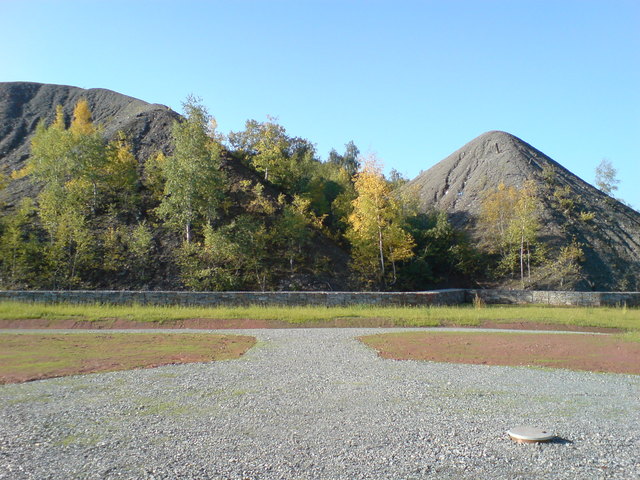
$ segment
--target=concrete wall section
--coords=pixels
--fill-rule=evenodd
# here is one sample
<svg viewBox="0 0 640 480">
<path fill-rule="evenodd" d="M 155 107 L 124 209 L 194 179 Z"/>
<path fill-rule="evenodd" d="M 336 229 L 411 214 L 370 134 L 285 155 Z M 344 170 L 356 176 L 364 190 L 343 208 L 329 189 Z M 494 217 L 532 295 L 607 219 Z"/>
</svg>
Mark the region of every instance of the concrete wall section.
<svg viewBox="0 0 640 480">
<path fill-rule="evenodd" d="M 218 306 L 278 305 L 291 306 L 317 305 L 322 306 L 371 305 L 377 306 L 404 305 L 418 306 L 439 305 L 458 305 L 472 302 L 476 295 L 489 304 L 540 304 L 562 306 L 640 306 L 640 292 L 576 292 L 497 290 L 474 290 L 452 289 L 446 290 L 419 292 L 192 292 L 170 291 L 0 291 L 0 300 L 10 300 L 32 302 L 47 302 L 132 304 Z"/>
<path fill-rule="evenodd" d="M 630 306 L 640 306 L 640 292 L 586 292 L 562 291 L 482 290 L 467 290 L 466 301 L 471 302 L 476 295 L 489 304 L 542 304 L 558 306 L 620 306 L 625 305 Z"/>
<path fill-rule="evenodd" d="M 320 306 L 375 305 L 383 306 L 392 305 L 455 305 L 465 303 L 465 290 L 461 289 L 446 290 L 422 292 L 189 292 L 167 291 L 0 291 L 0 300 L 10 300 L 32 302 L 47 302 L 133 304 L 215 306 L 278 305 L 291 306 L 316 305 Z"/>
</svg>

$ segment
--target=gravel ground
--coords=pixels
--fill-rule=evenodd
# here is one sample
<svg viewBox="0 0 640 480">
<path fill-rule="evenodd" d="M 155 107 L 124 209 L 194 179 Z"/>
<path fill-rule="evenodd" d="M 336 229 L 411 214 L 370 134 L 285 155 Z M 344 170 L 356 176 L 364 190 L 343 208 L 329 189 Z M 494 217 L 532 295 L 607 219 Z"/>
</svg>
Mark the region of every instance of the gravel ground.
<svg viewBox="0 0 640 480">
<path fill-rule="evenodd" d="M 640 377 L 635 376 L 521 368 L 382 360 L 354 337 L 398 329 L 294 329 L 290 330 L 244 330 L 239 333 L 257 336 L 259 344 L 239 360 L 70 377 L 0 387 L 0 479 L 9 479 L 381 479 L 465 478 L 522 479 L 640 479 Z M 510 441 L 505 430 L 518 425 L 540 426 L 556 433 L 560 439 L 548 444 L 516 444 Z"/>
</svg>

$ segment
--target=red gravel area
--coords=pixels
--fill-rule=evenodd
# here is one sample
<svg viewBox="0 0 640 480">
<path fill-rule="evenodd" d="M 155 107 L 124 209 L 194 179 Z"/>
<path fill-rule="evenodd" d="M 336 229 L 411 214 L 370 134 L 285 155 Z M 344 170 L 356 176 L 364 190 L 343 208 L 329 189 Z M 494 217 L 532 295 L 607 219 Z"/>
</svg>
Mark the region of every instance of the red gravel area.
<svg viewBox="0 0 640 480">
<path fill-rule="evenodd" d="M 398 327 L 392 319 L 380 318 L 362 318 L 344 317 L 330 320 L 297 324 L 274 320 L 246 319 L 217 319 L 195 318 L 161 323 L 153 322 L 139 322 L 118 318 L 95 321 L 86 321 L 70 319 L 36 319 L 0 320 L 0 329 L 154 329 L 158 328 L 167 329 L 267 329 L 290 328 L 354 328 L 358 327 L 377 328 L 387 328 Z M 587 327 L 566 325 L 559 325 L 520 321 L 505 323 L 485 322 L 477 326 L 483 328 L 527 330 L 571 331 L 607 333 L 617 333 L 623 331 L 615 328 Z M 464 328 L 474 328 L 468 326 Z"/>
<path fill-rule="evenodd" d="M 163 323 L 155 322 L 141 322 L 117 318 L 113 319 L 86 321 L 70 319 L 34 319 L 0 320 L 0 329 L 253 329 L 276 328 L 292 328 L 293 325 L 283 322 L 268 320 L 244 319 L 189 319 L 173 321 L 168 321 Z"/>
<path fill-rule="evenodd" d="M 502 329 L 525 330 L 560 331 L 582 332 L 603 333 L 622 333 L 625 331 L 619 328 L 607 327 L 593 327 L 570 325 L 552 324 L 540 323 L 525 321 L 506 322 L 502 323 L 496 322 L 490 322 L 488 321 L 483 323 L 479 326 L 483 328 Z"/>
<path fill-rule="evenodd" d="M 401 332 L 360 337 L 363 342 L 377 350 L 380 356 L 384 358 L 400 360 L 424 360 L 440 362 L 513 366 L 532 366 L 562 368 L 578 370 L 632 374 L 640 374 L 640 343 L 624 341 L 614 336 L 596 335 L 520 333 L 490 333 L 474 332 L 468 333 L 446 332 Z"/>
</svg>

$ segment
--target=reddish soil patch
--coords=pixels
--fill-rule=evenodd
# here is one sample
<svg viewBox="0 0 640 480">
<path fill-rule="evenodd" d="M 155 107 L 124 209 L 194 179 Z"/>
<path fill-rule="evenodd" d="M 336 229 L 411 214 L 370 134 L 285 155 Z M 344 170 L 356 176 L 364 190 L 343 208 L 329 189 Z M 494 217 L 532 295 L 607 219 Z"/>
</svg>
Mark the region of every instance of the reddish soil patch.
<svg viewBox="0 0 640 480">
<path fill-rule="evenodd" d="M 307 322 L 300 324 L 289 323 L 284 321 L 257 319 L 220 319 L 194 318 L 161 323 L 155 322 L 140 322 L 117 318 L 93 321 L 86 321 L 70 319 L 36 319 L 0 320 L 0 329 L 266 329 L 301 328 L 400 328 L 393 319 L 385 318 L 364 318 L 342 317 L 325 321 Z M 478 326 L 482 328 L 528 330 L 570 331 L 608 333 L 620 333 L 624 330 L 614 328 L 592 327 L 547 324 L 524 321 L 507 323 L 485 322 Z M 474 328 L 465 324 L 464 328 Z M 443 326 L 457 326 L 448 324 Z"/>
<path fill-rule="evenodd" d="M 383 328 L 398 327 L 393 319 L 383 318 L 365 318 L 343 317 L 324 321 L 311 321 L 299 324 L 276 320 L 256 319 L 247 318 L 243 319 L 220 319 L 196 318 L 163 322 L 139 322 L 119 318 L 91 321 L 86 321 L 70 319 L 38 319 L 0 320 L 0 329 L 272 329 L 295 328 Z"/>
<path fill-rule="evenodd" d="M 198 318 L 163 322 L 140 322 L 119 318 L 91 321 L 68 319 L 44 319 L 0 320 L 0 329 L 106 329 L 228 329 L 255 329 L 278 328 L 291 328 L 295 326 L 285 322 L 271 320 L 241 319 L 202 319 Z"/>
<path fill-rule="evenodd" d="M 563 368 L 578 370 L 632 374 L 640 374 L 640 343 L 624 341 L 618 338 L 602 335 L 554 334 L 487 333 L 475 332 L 468 333 L 446 332 L 405 332 L 375 335 L 360 338 L 364 343 L 376 349 L 381 357 L 400 360 L 424 360 L 440 362 L 513 366 L 533 366 Z"/>
<path fill-rule="evenodd" d="M 482 323 L 479 327 L 483 328 L 500 329 L 525 330 L 558 331 L 585 332 L 600 333 L 622 333 L 626 330 L 610 327 L 594 327 L 570 325 L 540 323 L 532 322 L 522 320 L 524 321 L 502 322 L 491 322 L 487 321 Z"/>
<path fill-rule="evenodd" d="M 254 337 L 239 335 L 128 333 L 104 333 L 38 334 L 0 334 L 0 383 L 15 383 L 70 375 L 154 367 L 164 365 L 233 359 L 241 356 L 257 342 Z"/>
</svg>

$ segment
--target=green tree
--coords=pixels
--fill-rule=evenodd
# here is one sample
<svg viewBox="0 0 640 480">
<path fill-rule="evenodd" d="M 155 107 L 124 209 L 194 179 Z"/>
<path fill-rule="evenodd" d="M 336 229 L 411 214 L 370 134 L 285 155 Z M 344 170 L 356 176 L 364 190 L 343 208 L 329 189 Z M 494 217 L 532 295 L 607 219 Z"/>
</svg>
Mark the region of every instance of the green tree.
<svg viewBox="0 0 640 480">
<path fill-rule="evenodd" d="M 174 154 L 161 164 L 164 180 L 164 196 L 156 211 L 171 229 L 183 232 L 186 244 L 191 241 L 193 227 L 199 228 L 218 219 L 224 196 L 225 177 L 220 163 L 221 146 L 215 134 L 215 125 L 204 107 L 193 98 L 189 98 L 184 105 L 186 119 L 182 122 L 175 122 L 172 131 L 172 137 L 174 145 Z"/>
<path fill-rule="evenodd" d="M 76 213 L 84 215 L 96 212 L 100 202 L 100 191 L 109 174 L 104 169 L 108 161 L 105 142 L 99 129 L 92 125 L 87 102 L 80 99 L 74 110 L 74 116 L 70 127 L 66 130 L 62 110 L 58 107 L 55 122 L 49 128 L 41 121 L 37 127 L 32 142 L 32 153 L 23 172 L 31 175 L 33 180 L 41 184 L 44 195 L 40 200 L 40 207 L 44 208 L 45 216 L 49 213 L 55 217 L 62 211 L 72 210 Z M 55 222 L 54 218 L 43 218 L 44 223 Z M 46 201 L 50 205 L 41 205 Z"/>
<path fill-rule="evenodd" d="M 389 174 L 389 181 L 393 190 L 397 189 L 409 181 L 404 177 L 402 173 L 395 169 L 392 169 Z"/>
<path fill-rule="evenodd" d="M 328 157 L 328 162 L 338 166 L 344 169 L 350 177 L 353 177 L 358 171 L 360 167 L 360 160 L 359 162 L 360 151 L 354 143 L 355 142 L 351 141 L 345 145 L 345 152 L 341 155 L 334 149 L 331 150 Z"/>
<path fill-rule="evenodd" d="M 482 260 L 480 255 L 471 245 L 466 235 L 453 227 L 444 211 L 416 214 L 407 218 L 405 228 L 415 241 L 415 257 L 403 262 L 399 270 L 399 279 L 398 284 L 402 289 L 411 290 L 422 290 L 466 282 L 482 268 Z"/>
<path fill-rule="evenodd" d="M 305 192 L 300 195 L 310 201 L 309 209 L 314 215 L 323 219 L 323 225 L 326 234 L 330 235 L 335 241 L 341 241 L 347 227 L 347 219 L 352 210 L 352 203 L 356 196 L 355 189 L 351 175 L 342 167 L 330 162 L 319 164 L 313 172 Z"/>
<path fill-rule="evenodd" d="M 495 253 L 499 255 L 498 274 L 503 274 L 514 271 L 519 263 L 521 285 L 524 289 L 525 278 L 531 279 L 531 263 L 539 260 L 537 253 L 542 253 L 543 249 L 539 248 L 538 233 L 540 229 L 539 216 L 539 201 L 535 184 L 531 181 L 526 181 L 521 188 L 510 187 L 500 184 L 497 189 L 487 195 L 483 200 L 479 224 L 484 231 L 490 253 Z"/>
<path fill-rule="evenodd" d="M 580 276 L 582 270 L 581 265 L 585 259 L 581 244 L 580 244 L 574 239 L 570 244 L 562 247 L 561 248 L 556 259 L 551 265 L 551 269 L 555 276 L 559 278 L 559 284 L 562 289 L 569 278 L 576 278 Z"/>
<path fill-rule="evenodd" d="M 179 251 L 178 263 L 181 269 L 181 279 L 188 288 L 198 291 L 212 291 L 238 289 L 243 287 L 243 280 L 242 273 L 243 261 L 241 247 L 230 237 L 228 228 L 215 229 L 208 223 L 203 229 L 203 237 L 202 241 L 183 244 Z"/>
<path fill-rule="evenodd" d="M 508 255 L 507 231 L 512 220 L 515 214 L 515 206 L 518 196 L 518 190 L 514 187 L 506 187 L 504 183 L 500 183 L 496 189 L 490 192 L 483 198 L 481 208 L 480 224 L 484 231 L 486 237 L 489 238 L 490 251 L 499 253 L 503 257 Z"/>
<path fill-rule="evenodd" d="M 41 286 L 40 279 L 42 266 L 43 247 L 38 237 L 38 230 L 35 222 L 36 210 L 32 199 L 26 197 L 19 205 L 15 212 L 3 217 L 0 223 L 0 287 L 5 288 L 32 288 Z"/>
<path fill-rule="evenodd" d="M 596 168 L 595 172 L 596 174 L 596 186 L 604 193 L 613 197 L 614 193 L 618 188 L 619 181 L 617 177 L 617 169 L 614 168 L 612 162 L 607 159 L 602 159 Z"/>
<path fill-rule="evenodd" d="M 55 231 L 50 234 L 50 240 L 44 252 L 46 271 L 43 279 L 49 287 L 54 289 L 63 288 L 74 288 L 87 286 L 87 279 L 90 278 L 98 265 L 97 246 L 96 238 L 87 221 L 85 216 L 74 214 L 71 210 L 61 213 L 56 220 Z"/>
<path fill-rule="evenodd" d="M 148 279 L 148 275 L 152 268 L 152 254 L 154 243 L 152 231 L 144 221 L 134 225 L 128 225 L 117 222 L 113 217 L 111 223 L 102 234 L 102 242 L 101 269 L 111 274 L 118 281 L 136 285 L 144 284 Z"/>
<path fill-rule="evenodd" d="M 520 275 L 522 288 L 524 288 L 525 280 L 525 266 L 526 264 L 527 279 L 531 281 L 531 254 L 533 245 L 537 242 L 537 236 L 540 226 L 538 215 L 539 205 L 535 183 L 531 181 L 527 181 L 520 190 L 514 210 L 514 215 L 510 223 L 507 234 L 511 242 L 517 244 L 519 249 L 519 253 Z"/>
<path fill-rule="evenodd" d="M 373 158 L 366 161 L 356 177 L 355 186 L 357 197 L 353 202 L 353 210 L 349 218 L 349 229 L 346 234 L 352 246 L 353 266 L 367 284 L 377 284 L 381 289 L 396 281 L 396 262 L 413 257 L 414 240 L 402 229 L 401 209 L 381 171 L 380 165 Z"/>
<path fill-rule="evenodd" d="M 308 140 L 297 137 L 290 137 L 287 133 L 285 128 L 277 123 L 275 119 L 269 117 L 267 122 L 258 122 L 252 119 L 246 122 L 244 132 L 230 132 L 229 141 L 235 152 L 243 158 L 257 171 L 263 174 L 265 180 L 277 185 L 290 194 L 301 193 L 305 191 L 312 173 L 319 163 L 315 156 L 315 148 Z"/>
<path fill-rule="evenodd" d="M 107 162 L 106 146 L 99 129 L 92 124 L 87 102 L 81 99 L 74 109 L 74 115 L 70 128 L 66 129 L 62 109 L 58 107 L 55 121 L 49 128 L 41 121 L 32 140 L 32 153 L 22 174 L 30 174 L 32 179 L 42 186 L 38 199 L 38 214 L 49 240 L 44 256 L 48 271 L 46 275 L 49 286 L 66 288 L 83 285 L 82 276 L 91 270 L 95 263 L 96 243 L 91 231 L 89 217 L 95 215 L 100 206 L 101 195 L 106 177 L 105 166 Z"/>
<path fill-rule="evenodd" d="M 75 107 L 72 122 L 67 132 L 68 140 L 66 155 L 69 161 L 69 179 L 66 185 L 66 189 L 70 194 L 70 200 L 78 204 L 87 202 L 91 213 L 95 214 L 100 206 L 103 188 L 109 177 L 109 173 L 106 168 L 109 160 L 108 158 L 106 144 L 101 131 L 92 122 L 88 101 L 81 99 Z"/>
<path fill-rule="evenodd" d="M 320 217 L 316 217 L 310 209 L 310 200 L 295 195 L 291 203 L 286 203 L 283 195 L 280 195 L 279 202 L 282 206 L 282 213 L 276 219 L 272 230 L 273 245 L 281 252 L 281 256 L 287 259 L 289 270 L 292 275 L 295 271 L 295 266 L 297 262 L 301 262 L 305 259 L 307 250 L 309 243 L 313 236 L 313 228 L 317 229 L 321 228 L 323 219 Z"/>
<path fill-rule="evenodd" d="M 262 219 L 247 215 L 240 215 L 227 227 L 228 234 L 234 244 L 238 245 L 239 251 L 239 258 L 245 286 L 266 290 L 274 272 L 271 267 L 270 243 L 271 237 L 269 230 Z"/>
<path fill-rule="evenodd" d="M 129 218 L 140 215 L 136 211 L 138 202 L 137 189 L 138 185 L 137 162 L 125 137 L 121 134 L 111 143 L 107 144 L 99 127 L 93 124 L 88 103 L 81 99 L 75 106 L 72 122 L 67 129 L 62 108 L 57 107 L 55 120 L 49 127 L 42 122 L 37 126 L 32 142 L 32 152 L 24 169 L 14 176 L 18 177 L 27 175 L 41 187 L 37 200 L 37 214 L 48 240 L 42 254 L 44 265 L 41 277 L 49 287 L 64 288 L 90 285 L 93 280 L 99 278 L 101 267 L 108 270 L 110 265 L 119 262 L 115 250 L 119 232 L 125 232 L 125 227 L 114 220 L 116 216 Z"/>
<path fill-rule="evenodd" d="M 103 182 L 101 182 L 101 186 L 107 199 L 106 203 L 111 206 L 112 210 L 131 213 L 135 210 L 139 200 L 137 191 L 138 187 L 139 179 L 137 171 L 138 163 L 133 153 L 131 144 L 123 133 L 119 132 L 115 140 L 109 143 L 106 150 L 106 161 L 103 170 Z"/>
<path fill-rule="evenodd" d="M 144 170 L 142 182 L 145 187 L 150 194 L 152 199 L 159 204 L 162 200 L 164 195 L 165 179 L 164 175 L 165 165 L 167 161 L 167 157 L 162 152 L 158 152 L 147 159 L 144 164 Z"/>
</svg>

